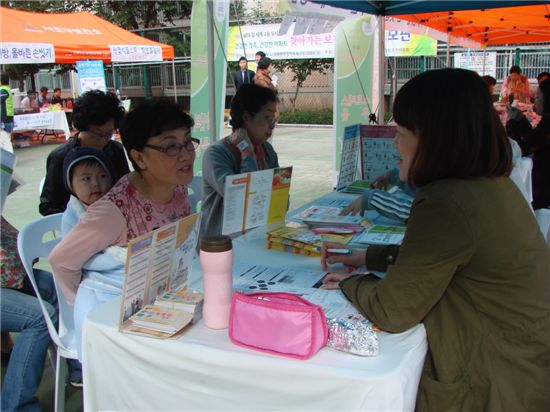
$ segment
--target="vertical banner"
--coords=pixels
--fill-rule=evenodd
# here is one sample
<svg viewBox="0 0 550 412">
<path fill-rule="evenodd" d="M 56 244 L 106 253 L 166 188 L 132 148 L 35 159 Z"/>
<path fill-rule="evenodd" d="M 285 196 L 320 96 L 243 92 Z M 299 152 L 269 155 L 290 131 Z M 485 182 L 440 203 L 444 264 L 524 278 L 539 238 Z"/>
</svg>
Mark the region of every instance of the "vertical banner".
<svg viewBox="0 0 550 412">
<path fill-rule="evenodd" d="M 100 90 L 104 92 L 107 92 L 103 60 L 89 60 L 85 61 L 76 61 L 80 91 L 80 95 L 91 90 Z"/>
<path fill-rule="evenodd" d="M 195 121 L 193 136 L 201 140 L 201 145 L 196 157 L 194 169 L 195 173 L 201 175 L 202 161 L 202 156 L 207 146 L 223 136 L 223 121 L 225 102 L 226 74 L 227 70 L 224 53 L 227 47 L 228 19 L 229 15 L 229 0 L 194 0 L 191 19 L 191 112 Z M 211 62 L 208 53 L 207 41 L 209 33 L 207 33 L 208 3 L 210 3 L 213 11 L 213 22 L 214 28 L 212 33 L 214 45 L 214 58 Z M 213 83 L 215 87 L 215 113 L 210 113 L 209 101 L 211 92 L 210 88 Z M 218 132 L 218 136 L 212 136 L 209 123 L 211 115 L 215 117 Z M 215 75 L 214 83 L 208 80 L 208 66 L 213 64 Z"/>
<path fill-rule="evenodd" d="M 347 126 L 369 122 L 370 111 L 375 111 L 377 107 L 372 107 L 373 61 L 373 51 L 374 33 L 376 28 L 375 17 L 367 15 L 344 21 L 337 26 L 336 33 L 335 68 L 334 118 L 335 132 L 335 143 L 333 177 L 333 182 L 335 186 L 338 179 L 337 172 L 340 168 L 341 154 L 345 130 Z"/>
</svg>

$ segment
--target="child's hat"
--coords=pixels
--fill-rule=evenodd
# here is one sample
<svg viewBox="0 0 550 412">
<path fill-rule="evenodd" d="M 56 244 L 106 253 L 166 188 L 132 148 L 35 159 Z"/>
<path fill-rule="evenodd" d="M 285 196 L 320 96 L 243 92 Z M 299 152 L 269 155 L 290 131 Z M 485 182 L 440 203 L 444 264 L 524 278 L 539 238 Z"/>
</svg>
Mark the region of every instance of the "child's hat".
<svg viewBox="0 0 550 412">
<path fill-rule="evenodd" d="M 113 182 L 117 182 L 118 178 L 117 174 L 113 168 L 111 163 L 104 153 L 97 149 L 90 147 L 79 146 L 72 149 L 67 154 L 64 159 L 63 168 L 63 182 L 67 191 L 74 195 L 71 185 L 71 169 L 82 160 L 89 159 L 94 159 L 108 172 Z"/>
</svg>

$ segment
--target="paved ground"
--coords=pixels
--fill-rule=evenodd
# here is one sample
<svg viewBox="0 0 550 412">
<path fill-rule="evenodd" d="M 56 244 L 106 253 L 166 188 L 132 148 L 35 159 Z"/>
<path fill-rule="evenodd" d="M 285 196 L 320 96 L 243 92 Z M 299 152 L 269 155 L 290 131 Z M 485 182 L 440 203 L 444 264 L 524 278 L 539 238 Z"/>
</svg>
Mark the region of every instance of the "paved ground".
<svg viewBox="0 0 550 412">
<path fill-rule="evenodd" d="M 279 156 L 279 162 L 281 166 L 294 166 L 291 188 L 291 210 L 324 193 L 331 189 L 331 172 L 333 160 L 333 129 L 318 127 L 294 127 L 280 126 L 275 130 L 273 144 Z M 14 193 L 7 198 L 4 213 L 5 218 L 17 228 L 21 228 L 25 223 L 40 217 L 38 210 L 40 181 L 45 174 L 45 163 L 47 155 L 59 144 L 51 143 L 23 148 L 15 148 L 17 158 L 16 171 L 26 183 Z"/>
<path fill-rule="evenodd" d="M 333 160 L 333 129 L 318 127 L 293 127 L 279 126 L 275 131 L 273 144 L 279 156 L 280 166 L 294 166 L 291 187 L 291 201 L 290 210 L 295 209 L 307 202 L 331 190 L 331 172 Z M 45 163 L 47 155 L 59 144 L 47 143 L 24 148 L 14 149 L 17 157 L 16 172 L 24 179 L 25 184 L 7 198 L 4 213 L 5 218 L 19 229 L 28 222 L 40 217 L 38 210 L 40 181 L 45 174 Z M 41 385 L 37 393 L 44 411 L 53 411 L 54 394 L 53 390 L 55 377 L 49 363 L 46 361 L 46 367 Z M 82 390 L 67 387 L 65 410 L 69 412 L 82 411 Z M 5 372 L 5 365 L 2 365 L 2 378 Z"/>
</svg>

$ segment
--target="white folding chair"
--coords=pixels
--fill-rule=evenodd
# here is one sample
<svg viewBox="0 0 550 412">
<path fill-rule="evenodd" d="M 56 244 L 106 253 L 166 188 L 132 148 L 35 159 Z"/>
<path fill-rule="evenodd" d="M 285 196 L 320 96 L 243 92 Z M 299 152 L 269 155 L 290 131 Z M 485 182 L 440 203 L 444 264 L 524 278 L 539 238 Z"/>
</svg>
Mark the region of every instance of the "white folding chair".
<svg viewBox="0 0 550 412">
<path fill-rule="evenodd" d="M 191 206 L 191 212 L 194 213 L 200 211 L 200 207 L 202 196 L 202 176 L 194 176 L 192 182 L 188 185 L 188 189 L 189 193 L 188 199 Z"/>
<path fill-rule="evenodd" d="M 550 209 L 535 209 L 535 215 L 540 228 L 547 243 L 550 245 Z"/>
<path fill-rule="evenodd" d="M 533 160 L 529 157 L 523 157 L 518 160 L 514 166 L 510 175 L 510 179 L 514 181 L 526 199 L 529 204 L 533 201 L 532 193 L 532 182 L 531 178 L 533 165 Z"/>
<path fill-rule="evenodd" d="M 64 410 L 67 367 L 65 359 L 77 359 L 76 344 L 74 335 L 73 314 L 73 308 L 67 302 L 56 283 L 55 285 L 58 298 L 59 326 L 57 330 L 49 316 L 38 290 L 33 271 L 33 263 L 38 258 L 47 259 L 49 254 L 56 244 L 61 240 L 61 235 L 52 239 L 52 232 L 60 232 L 61 226 L 62 213 L 42 217 L 25 225 L 18 235 L 18 251 L 27 274 L 35 290 L 46 321 L 50 336 L 56 347 L 56 356 L 55 403 L 55 412 Z"/>
</svg>

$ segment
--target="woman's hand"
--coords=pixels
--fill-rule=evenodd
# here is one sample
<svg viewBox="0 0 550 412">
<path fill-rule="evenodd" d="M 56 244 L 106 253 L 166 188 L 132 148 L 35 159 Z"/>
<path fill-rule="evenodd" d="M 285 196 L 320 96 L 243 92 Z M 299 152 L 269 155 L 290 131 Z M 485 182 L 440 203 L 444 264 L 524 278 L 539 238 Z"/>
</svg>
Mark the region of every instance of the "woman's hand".
<svg viewBox="0 0 550 412">
<path fill-rule="evenodd" d="M 323 278 L 322 283 L 323 283 L 322 288 L 327 290 L 340 289 L 339 282 L 343 280 L 348 277 L 349 277 L 349 274 L 343 274 L 329 273 Z"/>
<path fill-rule="evenodd" d="M 371 183 L 370 187 L 376 189 L 387 190 L 389 183 L 390 176 L 389 172 L 382 175 L 377 178 Z"/>
<path fill-rule="evenodd" d="M 352 253 L 348 255 L 337 254 L 333 254 L 329 253 L 328 249 L 346 249 L 345 245 L 338 243 L 323 243 L 321 251 L 321 266 L 323 270 L 326 270 L 328 264 L 342 263 L 346 266 L 350 266 L 357 267 L 365 264 L 365 253 L 361 251 L 352 250 Z"/>
<path fill-rule="evenodd" d="M 350 214 L 355 215 L 359 214 L 363 217 L 364 213 L 363 196 L 359 196 L 358 198 L 351 203 L 345 208 L 340 212 L 340 215 L 348 215 Z"/>
<path fill-rule="evenodd" d="M 254 152 L 253 145 L 247 132 L 246 128 L 240 128 L 233 132 L 230 137 L 230 142 L 234 145 L 240 150 L 242 157 L 249 156 L 254 157 Z"/>
</svg>

